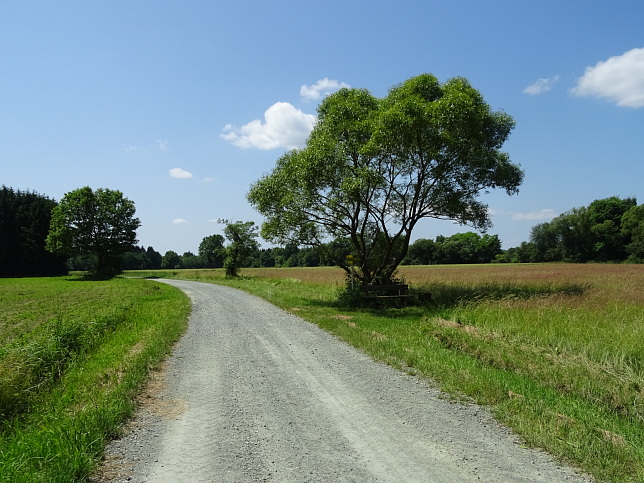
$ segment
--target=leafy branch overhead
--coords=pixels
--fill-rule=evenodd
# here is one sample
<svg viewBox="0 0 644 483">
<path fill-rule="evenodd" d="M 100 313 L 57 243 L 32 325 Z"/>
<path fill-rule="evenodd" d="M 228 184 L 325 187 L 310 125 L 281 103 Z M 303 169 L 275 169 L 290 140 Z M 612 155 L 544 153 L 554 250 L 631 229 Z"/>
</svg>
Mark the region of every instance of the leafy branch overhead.
<svg viewBox="0 0 644 483">
<path fill-rule="evenodd" d="M 359 276 L 364 284 L 385 283 L 393 279 L 397 267 L 406 256 L 412 231 L 418 222 L 423 218 L 446 219 L 484 231 L 491 226 L 487 205 L 479 200 L 479 195 L 490 189 L 501 188 L 511 195 L 517 192 L 523 178 L 523 172 L 501 149 L 514 126 L 513 118 L 503 112 L 492 111 L 479 92 L 464 78 L 453 78 L 442 84 L 433 75 L 425 74 L 410 79 L 391 89 L 387 97 L 379 100 L 364 89 L 343 89 L 327 97 L 318 108 L 318 121 L 304 149 L 289 151 L 278 160 L 273 171 L 253 184 L 247 199 L 267 219 L 262 227 L 262 236 L 272 242 L 283 244 L 290 242 L 317 246 L 330 237 L 345 237 L 351 240 L 354 253 L 360 261 Z"/>
</svg>

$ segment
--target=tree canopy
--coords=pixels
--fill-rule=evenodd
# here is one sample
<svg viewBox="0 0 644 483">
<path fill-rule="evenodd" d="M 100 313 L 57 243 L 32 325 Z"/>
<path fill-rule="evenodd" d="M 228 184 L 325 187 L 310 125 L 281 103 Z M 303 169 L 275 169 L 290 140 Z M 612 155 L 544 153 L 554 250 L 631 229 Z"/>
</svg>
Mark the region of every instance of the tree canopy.
<svg viewBox="0 0 644 483">
<path fill-rule="evenodd" d="M 69 256 L 89 255 L 94 259 L 94 267 L 90 274 L 96 278 L 108 278 L 120 272 L 121 255 L 131 250 L 136 242 L 136 230 L 140 225 L 140 221 L 134 217 L 135 211 L 134 203 L 123 196 L 120 191 L 101 188 L 94 191 L 89 187 L 83 187 L 66 194 L 57 206 L 53 209 L 49 232 L 46 242 L 47 250 Z"/>
<path fill-rule="evenodd" d="M 350 240 L 359 271 L 358 275 L 364 284 L 389 282 L 407 253 L 413 228 L 423 218 L 448 219 L 483 231 L 491 226 L 487 205 L 479 200 L 479 195 L 488 189 L 503 188 L 509 194 L 516 194 L 524 173 L 501 148 L 514 126 L 513 118 L 503 112 L 492 111 L 479 92 L 464 78 L 453 78 L 442 84 L 432 75 L 422 74 L 392 88 L 384 99 L 376 98 L 364 89 L 343 89 L 327 97 L 318 108 L 318 120 L 303 149 L 290 151 L 278 159 L 274 170 L 253 184 L 247 199 L 266 219 L 260 234 L 267 240 L 282 244 L 290 242 L 318 246 L 327 238 L 345 238 Z"/>
</svg>

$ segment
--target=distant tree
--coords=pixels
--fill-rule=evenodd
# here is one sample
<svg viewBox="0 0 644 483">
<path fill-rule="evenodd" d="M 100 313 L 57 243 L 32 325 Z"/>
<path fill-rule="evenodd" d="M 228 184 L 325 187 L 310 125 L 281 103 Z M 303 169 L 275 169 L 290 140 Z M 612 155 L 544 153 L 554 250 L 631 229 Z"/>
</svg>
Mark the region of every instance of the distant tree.
<svg viewBox="0 0 644 483">
<path fill-rule="evenodd" d="M 153 247 L 149 246 L 146 251 L 146 253 L 147 257 L 150 262 L 151 266 L 150 268 L 153 269 L 159 269 L 161 268 L 162 256 L 161 254 L 153 249 Z"/>
<path fill-rule="evenodd" d="M 225 223 L 224 234 L 229 243 L 226 250 L 226 257 L 224 263 L 225 272 L 227 277 L 237 277 L 239 269 L 248 262 L 253 254 L 260 247 L 256 239 L 258 235 L 255 223 L 251 221 L 247 222 L 230 222 L 227 220 L 220 220 L 220 222 Z"/>
<path fill-rule="evenodd" d="M 52 210 L 57 205 L 55 201 L 34 192 L 17 191 L 3 185 L 0 189 L 0 277 L 48 276 L 61 275 L 66 273 L 65 257 L 52 254 L 45 249 L 45 240 L 48 234 Z"/>
<path fill-rule="evenodd" d="M 632 262 L 644 263 L 644 205 L 632 206 L 622 217 L 621 222 L 621 232 L 624 239 L 628 242 L 625 247 L 628 255 L 628 260 Z"/>
<path fill-rule="evenodd" d="M 202 239 L 198 249 L 199 256 L 203 259 L 207 268 L 222 268 L 226 251 L 224 245 L 225 238 L 219 234 L 213 234 L 215 235 L 208 236 Z"/>
<path fill-rule="evenodd" d="M 435 243 L 435 263 L 446 264 L 458 264 L 489 263 L 495 260 L 496 255 L 502 253 L 500 240 L 497 235 L 487 235 L 482 236 L 473 232 L 467 232 L 465 233 L 460 233 L 447 237 L 437 236 Z"/>
<path fill-rule="evenodd" d="M 320 259 L 320 264 L 324 266 L 346 266 L 346 256 L 353 253 L 353 246 L 350 239 L 343 237 L 339 237 L 322 244 L 317 247 Z"/>
<path fill-rule="evenodd" d="M 513 263 L 533 263 L 537 261 L 537 257 L 536 248 L 534 244 L 529 242 L 522 242 L 516 249 L 515 256 L 512 260 Z"/>
<path fill-rule="evenodd" d="M 133 247 L 132 250 L 127 252 L 122 255 L 122 266 L 123 270 L 145 270 L 152 269 L 152 264 L 148 257 L 147 253 L 144 247 Z"/>
<path fill-rule="evenodd" d="M 195 269 L 206 268 L 206 264 L 203 259 L 203 258 L 189 251 L 184 253 L 181 257 L 181 267 L 188 269 Z"/>
<path fill-rule="evenodd" d="M 161 264 L 161 268 L 166 269 L 176 269 L 181 268 L 181 257 L 174 251 L 170 250 L 165 253 L 162 258 Z"/>
<path fill-rule="evenodd" d="M 409 247 L 407 257 L 403 263 L 410 265 L 429 265 L 435 263 L 436 244 L 432 239 L 421 238 L 411 243 Z"/>
<path fill-rule="evenodd" d="M 478 199 L 480 192 L 498 187 L 510 194 L 517 192 L 524 173 L 501 149 L 514 126 L 513 118 L 502 112 L 492 111 L 479 92 L 464 78 L 453 78 L 442 84 L 432 75 L 425 74 L 410 79 L 391 89 L 386 98 L 378 99 L 363 89 L 343 89 L 325 98 L 318 108 L 318 120 L 304 149 L 288 152 L 278 160 L 273 171 L 255 183 L 248 193 L 249 202 L 267 219 L 262 228 L 262 237 L 281 245 L 293 240 L 299 245 L 319 246 L 330 237 L 349 239 L 358 263 L 357 277 L 365 284 L 386 283 L 393 279 L 398 266 L 406 256 L 413 229 L 423 218 L 448 219 L 483 230 L 491 225 L 487 206 Z M 341 262 L 344 269 L 350 271 L 346 263 Z"/>
<path fill-rule="evenodd" d="M 535 261 L 540 262 L 551 262 L 563 260 L 563 247 L 561 241 L 561 236 L 556 230 L 555 225 L 549 222 L 545 222 L 532 227 L 530 237 L 530 242 L 534 247 L 536 257 Z"/>
<path fill-rule="evenodd" d="M 120 272 L 121 255 L 131 250 L 136 242 L 136 230 L 140 225 L 140 221 L 134 217 L 135 211 L 134 203 L 123 196 L 120 191 L 101 188 L 93 191 L 89 186 L 67 193 L 53 210 L 49 233 L 46 242 L 46 247 L 49 251 L 70 256 L 91 255 L 95 257 L 95 265 L 91 271 L 90 277 L 103 279 L 112 277 Z"/>
<path fill-rule="evenodd" d="M 621 229 L 622 218 L 625 213 L 637 205 L 636 198 L 628 198 L 624 199 L 615 196 L 607 198 L 593 201 L 588 207 L 588 214 L 591 231 L 593 235 L 594 243 L 593 248 L 594 254 L 593 258 L 598 261 L 624 260 L 626 257 L 626 247 L 627 241 Z"/>
</svg>

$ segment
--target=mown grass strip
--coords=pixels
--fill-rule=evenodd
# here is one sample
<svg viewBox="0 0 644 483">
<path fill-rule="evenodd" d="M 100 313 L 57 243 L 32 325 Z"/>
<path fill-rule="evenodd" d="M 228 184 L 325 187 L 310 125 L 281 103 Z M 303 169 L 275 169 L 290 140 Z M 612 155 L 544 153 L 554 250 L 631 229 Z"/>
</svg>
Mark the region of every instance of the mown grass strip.
<svg viewBox="0 0 644 483">
<path fill-rule="evenodd" d="M 115 280 L 102 283 L 102 303 L 108 305 L 117 300 L 123 301 L 113 315 L 117 322 L 74 353 L 65 364 L 65 368 L 46 389 L 31 395 L 29 410 L 7 420 L 0 435 L 0 482 L 65 482 L 85 480 L 96 466 L 102 455 L 106 441 L 117 433 L 121 424 L 130 416 L 135 408 L 135 397 L 148 377 L 150 370 L 157 366 L 186 328 L 187 315 L 190 309 L 189 300 L 181 291 L 169 286 L 141 280 Z M 105 308 L 92 297 L 76 305 L 76 313 L 86 311 L 96 313 Z M 22 338 L 28 343 L 32 332 L 44 331 L 48 320 L 41 319 L 40 324 L 32 324 L 32 331 L 25 334 Z M 85 290 L 85 282 L 67 283 L 65 295 L 72 297 L 78 286 Z M 34 286 L 61 283 L 59 278 L 48 281 L 33 280 Z M 35 287 L 31 295 L 37 306 L 39 298 L 34 294 L 40 290 Z M 51 294 L 50 288 L 44 288 L 40 293 Z M 19 283 L 29 285 L 28 279 Z M 18 344 L 14 338 L 12 348 Z"/>
</svg>

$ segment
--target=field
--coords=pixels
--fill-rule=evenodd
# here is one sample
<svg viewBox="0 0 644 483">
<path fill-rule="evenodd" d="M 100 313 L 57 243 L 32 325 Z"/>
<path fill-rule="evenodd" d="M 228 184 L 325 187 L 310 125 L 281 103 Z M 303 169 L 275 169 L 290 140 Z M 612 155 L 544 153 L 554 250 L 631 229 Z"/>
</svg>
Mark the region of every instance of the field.
<svg viewBox="0 0 644 483">
<path fill-rule="evenodd" d="M 432 302 L 420 306 L 347 308 L 338 302 L 338 294 L 344 285 L 344 273 L 338 268 L 244 269 L 240 279 L 226 280 L 222 270 L 183 270 L 128 273 L 137 276 L 181 278 L 231 285 L 255 294 L 314 323 L 377 359 L 416 375 L 443 389 L 452 398 L 488 405 L 499 420 L 519 433 L 528 445 L 540 447 L 606 481 L 644 481 L 644 265 L 594 265 L 512 265 L 403 267 L 400 272 L 413 289 L 432 292 Z M 118 279 L 107 282 L 77 282 L 67 278 L 0 280 L 0 481 L 83 481 L 101 456 L 105 440 L 118 432 L 119 424 L 134 410 L 136 393 L 150 372 L 184 330 L 189 306 L 187 297 L 168 286 L 142 280 Z"/>
<path fill-rule="evenodd" d="M 152 368 L 159 363 L 185 329 L 190 303 L 184 294 L 171 287 L 142 280 L 117 279 L 107 282 L 83 282 L 70 278 L 34 278 L 30 279 L 0 279 L 0 444 L 0 482 L 61 482 L 84 481 L 101 458 L 106 440 L 115 434 L 136 407 L 136 396 Z"/>
<path fill-rule="evenodd" d="M 224 280 L 222 271 L 172 271 L 156 275 L 229 284 L 256 294 L 311 321 L 380 360 L 427 379 L 455 397 L 488 405 L 500 421 L 517 431 L 529 445 L 540 447 L 606 481 L 644 481 L 644 267 L 640 265 L 599 265 L 537 264 L 513 265 L 403 267 L 400 273 L 413 289 L 432 292 L 433 302 L 422 306 L 349 309 L 336 303 L 338 291 L 345 284 L 342 270 L 328 268 L 244 269 L 240 280 Z"/>
</svg>

